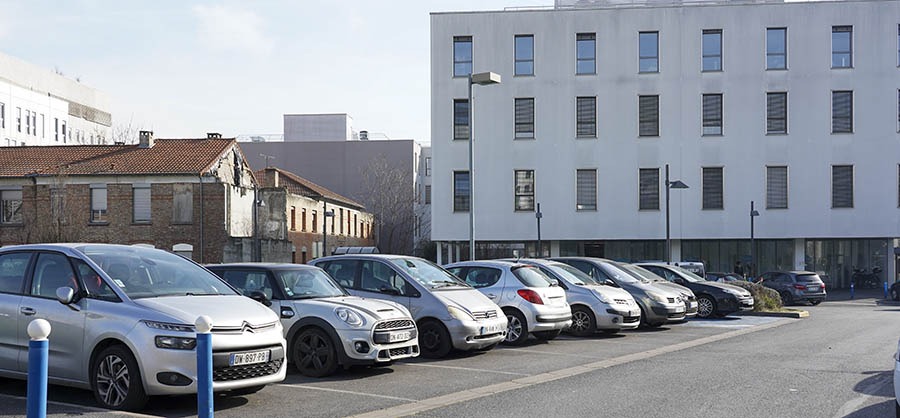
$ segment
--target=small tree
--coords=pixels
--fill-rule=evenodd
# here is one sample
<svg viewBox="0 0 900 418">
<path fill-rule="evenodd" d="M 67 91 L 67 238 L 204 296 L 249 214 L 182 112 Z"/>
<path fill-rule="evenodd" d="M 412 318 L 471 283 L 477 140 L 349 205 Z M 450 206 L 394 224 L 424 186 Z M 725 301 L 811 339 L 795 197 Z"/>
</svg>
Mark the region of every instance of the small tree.
<svg viewBox="0 0 900 418">
<path fill-rule="evenodd" d="M 381 252 L 395 254 L 413 254 L 413 233 L 415 225 L 415 192 L 413 186 L 413 180 L 409 173 L 391 164 L 383 154 L 370 161 L 361 171 L 364 188 L 363 202 L 367 211 L 374 215 L 375 229 L 374 233 L 377 246 Z"/>
</svg>

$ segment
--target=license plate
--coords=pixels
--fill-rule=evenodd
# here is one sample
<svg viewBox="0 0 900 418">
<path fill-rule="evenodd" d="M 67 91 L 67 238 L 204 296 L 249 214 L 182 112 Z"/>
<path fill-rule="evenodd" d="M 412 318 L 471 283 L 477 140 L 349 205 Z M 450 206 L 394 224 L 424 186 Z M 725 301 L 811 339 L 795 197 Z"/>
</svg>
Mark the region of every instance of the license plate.
<svg viewBox="0 0 900 418">
<path fill-rule="evenodd" d="M 260 351 L 251 352 L 243 353 L 235 353 L 231 355 L 230 361 L 230 365 L 233 366 L 245 365 L 249 364 L 264 363 L 268 361 L 270 353 L 269 350 L 264 350 Z"/>
<path fill-rule="evenodd" d="M 481 327 L 480 331 L 480 335 L 499 333 L 502 329 L 500 325 L 495 324 L 495 325 Z"/>
<path fill-rule="evenodd" d="M 389 334 L 389 339 L 388 337 L 390 343 L 397 342 L 408 341 L 411 337 L 411 331 L 394 331 Z"/>
<path fill-rule="evenodd" d="M 819 287 L 817 286 L 807 286 L 807 290 L 810 291 L 818 291 L 819 289 Z"/>
<path fill-rule="evenodd" d="M 690 308 L 696 308 L 697 306 L 697 302 L 695 301 L 691 301 L 690 303 L 689 301 Z"/>
<path fill-rule="evenodd" d="M 685 308 L 682 306 L 680 307 L 678 307 L 675 309 L 675 313 L 681 313 L 685 312 Z"/>
</svg>

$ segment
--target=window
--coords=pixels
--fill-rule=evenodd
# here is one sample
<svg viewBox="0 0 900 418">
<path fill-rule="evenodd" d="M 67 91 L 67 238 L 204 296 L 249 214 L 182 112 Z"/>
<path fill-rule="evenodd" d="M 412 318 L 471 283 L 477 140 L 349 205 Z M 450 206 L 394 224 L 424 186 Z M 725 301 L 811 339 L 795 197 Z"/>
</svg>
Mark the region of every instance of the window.
<svg viewBox="0 0 900 418">
<path fill-rule="evenodd" d="M 312 232 L 315 233 L 318 231 L 317 222 L 317 210 L 312 210 L 312 220 L 311 218 L 312 226 Z M 323 225 L 323 229 L 324 231 L 324 227 Z"/>
<path fill-rule="evenodd" d="M 427 177 L 431 176 L 432 169 L 431 165 L 432 161 L 432 157 L 426 157 L 425 160 L 425 176 Z"/>
<path fill-rule="evenodd" d="M 453 58 L 454 62 L 453 73 L 454 77 L 464 77 L 469 76 L 472 72 L 472 36 L 455 36 L 453 39 L 454 44 L 453 49 Z"/>
<path fill-rule="evenodd" d="M 75 276 L 67 257 L 59 253 L 39 253 L 35 265 L 31 283 L 31 295 L 45 298 L 56 299 L 56 292 L 59 287 L 67 286 L 72 287 L 77 295 L 80 290 L 75 280 Z"/>
<path fill-rule="evenodd" d="M 454 99 L 453 121 L 454 119 L 453 128 L 453 140 L 469 140 L 469 106 L 468 99 Z"/>
<path fill-rule="evenodd" d="M 0 281 L 0 292 L 5 293 L 22 294 L 22 288 L 25 282 L 25 278 L 28 266 L 32 256 L 31 252 L 14 252 L 0 255 L 0 275 L 4 280 Z"/>
<path fill-rule="evenodd" d="M 639 32 L 639 72 L 644 73 L 650 73 L 659 72 L 659 59 L 658 36 L 658 32 Z"/>
<path fill-rule="evenodd" d="M 5 129 L 5 104 L 1 102 L 0 103 L 0 129 Z"/>
<path fill-rule="evenodd" d="M 639 97 L 639 136 L 651 136 L 649 137 L 659 136 L 659 95 L 643 95 Z"/>
<path fill-rule="evenodd" d="M 296 231 L 296 208 L 295 206 L 291 206 L 290 211 L 290 230 L 292 231 Z"/>
<path fill-rule="evenodd" d="M 515 35 L 515 75 L 534 75 L 534 39 L 533 35 Z"/>
<path fill-rule="evenodd" d="M 771 92 L 767 94 L 767 121 L 766 134 L 787 134 L 787 92 Z"/>
<path fill-rule="evenodd" d="M 91 212 L 90 221 L 96 223 L 104 223 L 108 221 L 107 212 L 107 189 L 105 184 L 103 185 L 91 185 Z"/>
<path fill-rule="evenodd" d="M 173 184 L 173 211 L 172 224 L 189 224 L 193 223 L 193 184 Z"/>
<path fill-rule="evenodd" d="M 0 224 L 19 224 L 23 223 L 23 216 L 21 208 L 23 203 L 23 193 L 21 189 L 17 190 L 4 190 L 0 191 Z"/>
<path fill-rule="evenodd" d="M 723 131 L 723 98 L 722 94 L 702 94 L 702 135 L 722 135 Z"/>
<path fill-rule="evenodd" d="M 16 115 L 17 123 L 17 132 L 22 132 L 22 111 L 21 107 L 17 107 L 17 117 Z"/>
<path fill-rule="evenodd" d="M 766 209 L 788 209 L 788 166 L 767 166 L 766 192 L 767 190 Z"/>
<path fill-rule="evenodd" d="M 900 25 L 898 25 L 898 44 L 897 42 L 898 48 L 898 66 L 900 66 Z M 2 116 L 0 116 L 0 119 L 2 119 Z"/>
<path fill-rule="evenodd" d="M 593 138 L 597 136 L 596 131 L 597 120 L 596 101 L 596 97 L 577 97 L 576 110 L 576 136 L 580 138 Z"/>
<path fill-rule="evenodd" d="M 353 228 L 354 230 L 353 235 L 357 237 L 359 237 L 358 218 L 358 214 L 354 214 L 353 217 Z"/>
<path fill-rule="evenodd" d="M 341 208 L 339 211 L 339 222 L 340 226 L 339 230 L 340 234 L 344 234 L 344 209 Z"/>
<path fill-rule="evenodd" d="M 147 223 L 151 222 L 151 188 L 149 184 L 133 184 L 133 222 L 138 223 Z"/>
<path fill-rule="evenodd" d="M 832 133 L 853 133 L 853 91 L 832 91 Z"/>
<path fill-rule="evenodd" d="M 454 171 L 453 176 L 453 212 L 468 212 L 470 209 L 470 192 L 469 175 L 468 171 Z"/>
<path fill-rule="evenodd" d="M 45 115 L 43 114 L 41 114 L 41 138 L 45 138 L 46 128 Z M 1 117 L 0 117 L 1 120 L 3 118 Z"/>
<path fill-rule="evenodd" d="M 766 68 L 770 70 L 782 70 L 787 69 L 786 34 L 786 28 L 768 28 L 766 35 Z"/>
<path fill-rule="evenodd" d="M 424 198 L 424 202 L 426 205 L 431 204 L 431 189 L 432 191 L 431 185 L 425 185 L 424 190 L 424 194 L 425 194 Z"/>
<path fill-rule="evenodd" d="M 31 112 L 31 117 L 32 135 L 36 137 L 38 129 L 37 128 L 37 112 Z"/>
<path fill-rule="evenodd" d="M 723 167 L 703 167 L 702 172 L 703 177 L 702 184 L 702 205 L 703 209 L 723 209 Z"/>
<path fill-rule="evenodd" d="M 722 71 L 722 29 L 716 29 L 714 30 L 702 30 L 702 71 Z"/>
<path fill-rule="evenodd" d="M 66 191 L 64 186 L 51 186 L 50 193 L 51 221 L 57 224 L 66 224 Z"/>
<path fill-rule="evenodd" d="M 66 122 L 64 121 L 61 122 L 62 142 L 65 143 L 67 142 L 67 135 Z"/>
<path fill-rule="evenodd" d="M 594 33 L 580 33 L 576 35 L 576 74 L 596 74 L 596 37 Z"/>
<path fill-rule="evenodd" d="M 597 176 L 596 169 L 580 169 L 576 171 L 576 210 L 588 210 L 592 211 L 597 209 Z"/>
<path fill-rule="evenodd" d="M 24 132 L 28 135 L 32 134 L 31 133 L 31 120 L 32 120 L 31 116 L 31 112 L 30 110 L 26 110 L 25 117 L 26 131 Z"/>
<path fill-rule="evenodd" d="M 852 26 L 832 26 L 832 68 L 852 68 Z"/>
<path fill-rule="evenodd" d="M 836 165 L 832 167 L 832 208 L 853 208 L 853 165 Z"/>
<path fill-rule="evenodd" d="M 514 207 L 516 211 L 534 211 L 535 191 L 534 170 L 515 170 L 515 198 Z"/>
<path fill-rule="evenodd" d="M 515 139 L 526 138 L 534 138 L 534 98 L 515 98 Z"/>
<path fill-rule="evenodd" d="M 307 209 L 302 207 L 301 212 L 301 231 L 305 232 L 306 230 L 307 232 Z"/>
<path fill-rule="evenodd" d="M 59 141 L 60 129 L 59 119 L 58 118 L 54 118 L 54 125 L 55 123 L 54 132 L 54 140 L 58 142 Z"/>
<path fill-rule="evenodd" d="M 643 168 L 639 170 L 639 210 L 659 210 L 660 206 L 659 193 L 659 168 Z"/>
</svg>

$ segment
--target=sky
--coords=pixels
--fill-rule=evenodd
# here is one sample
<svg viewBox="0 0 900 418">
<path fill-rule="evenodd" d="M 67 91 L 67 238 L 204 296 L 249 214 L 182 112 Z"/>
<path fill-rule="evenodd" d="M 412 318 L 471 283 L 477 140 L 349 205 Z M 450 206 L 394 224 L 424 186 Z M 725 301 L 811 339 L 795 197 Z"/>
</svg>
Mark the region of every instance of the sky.
<svg viewBox="0 0 900 418">
<path fill-rule="evenodd" d="M 153 130 L 159 138 L 204 137 L 207 132 L 221 132 L 226 138 L 247 134 L 282 134 L 282 114 L 313 113 L 347 113 L 353 118 L 355 130 L 368 130 L 370 135 L 430 142 L 429 12 L 503 9 L 507 7 L 552 6 L 554 0 L 300 0 L 226 1 L 0 0 L 0 51 L 80 81 L 109 95 L 114 125 Z"/>
</svg>

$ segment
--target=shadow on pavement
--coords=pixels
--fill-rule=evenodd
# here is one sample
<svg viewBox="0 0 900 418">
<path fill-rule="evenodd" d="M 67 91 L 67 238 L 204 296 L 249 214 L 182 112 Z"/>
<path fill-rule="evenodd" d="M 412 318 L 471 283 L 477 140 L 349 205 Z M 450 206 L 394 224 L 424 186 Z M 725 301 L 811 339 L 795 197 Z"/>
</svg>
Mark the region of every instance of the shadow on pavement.
<svg viewBox="0 0 900 418">
<path fill-rule="evenodd" d="M 844 418 L 883 418 L 895 416 L 895 408 L 894 403 L 896 403 L 895 399 L 891 399 L 886 401 L 871 405 L 862 409 L 853 412 L 845 416 Z"/>
<path fill-rule="evenodd" d="M 893 378 L 893 370 L 887 371 L 875 371 L 863 372 L 864 375 L 869 375 L 869 376 L 857 383 L 853 388 L 856 392 L 871 396 L 886 397 L 894 397 L 894 391 L 892 382 Z"/>
<path fill-rule="evenodd" d="M 373 376 L 378 376 L 393 373 L 391 366 L 370 367 L 364 366 L 355 366 L 345 370 L 340 367 L 334 375 L 317 378 L 305 376 L 301 374 L 289 363 L 287 376 L 281 384 L 301 384 L 312 383 L 349 381 L 361 379 L 366 379 Z"/>
</svg>

